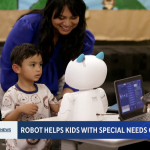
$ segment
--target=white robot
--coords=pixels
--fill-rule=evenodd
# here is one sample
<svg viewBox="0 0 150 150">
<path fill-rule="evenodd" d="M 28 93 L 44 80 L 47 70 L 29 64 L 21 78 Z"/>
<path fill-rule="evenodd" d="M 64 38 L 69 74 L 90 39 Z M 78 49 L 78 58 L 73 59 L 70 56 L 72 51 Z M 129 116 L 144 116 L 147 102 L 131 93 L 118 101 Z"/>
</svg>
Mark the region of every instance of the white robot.
<svg viewBox="0 0 150 150">
<path fill-rule="evenodd" d="M 97 87 L 101 86 L 105 80 L 107 73 L 107 67 L 105 63 L 102 59 L 104 58 L 104 54 L 105 53 L 101 52 L 96 55 L 97 56 L 91 55 L 87 55 L 81 54 L 78 58 L 73 61 L 70 61 L 66 69 L 65 76 L 65 80 L 68 85 L 74 88 L 79 90 L 78 92 L 70 93 L 66 93 L 63 97 L 60 109 L 58 113 L 58 116 L 59 120 L 66 121 L 98 121 L 103 119 L 103 117 L 99 114 L 103 114 L 107 111 L 108 107 L 108 104 L 107 97 L 104 90 L 102 88 L 97 88 Z M 92 89 L 96 88 L 98 89 Z"/>
</svg>

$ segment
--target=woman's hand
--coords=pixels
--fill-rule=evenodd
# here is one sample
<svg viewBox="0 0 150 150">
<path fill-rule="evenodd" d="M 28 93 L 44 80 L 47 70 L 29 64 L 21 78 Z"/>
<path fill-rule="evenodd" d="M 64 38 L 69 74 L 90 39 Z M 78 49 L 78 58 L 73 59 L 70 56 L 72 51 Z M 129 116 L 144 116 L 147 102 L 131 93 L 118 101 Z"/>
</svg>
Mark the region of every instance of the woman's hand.
<svg viewBox="0 0 150 150">
<path fill-rule="evenodd" d="M 17 108 L 19 112 L 27 114 L 34 115 L 38 110 L 38 106 L 35 104 L 25 104 L 23 105 L 22 105 Z"/>
</svg>

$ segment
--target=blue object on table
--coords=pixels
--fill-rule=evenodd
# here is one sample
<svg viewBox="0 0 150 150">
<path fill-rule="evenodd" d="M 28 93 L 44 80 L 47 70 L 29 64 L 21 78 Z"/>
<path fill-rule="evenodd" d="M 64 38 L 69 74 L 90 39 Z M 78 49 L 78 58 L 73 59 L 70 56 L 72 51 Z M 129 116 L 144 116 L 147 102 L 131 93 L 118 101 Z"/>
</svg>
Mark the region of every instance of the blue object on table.
<svg viewBox="0 0 150 150">
<path fill-rule="evenodd" d="M 108 108 L 107 112 L 114 112 L 118 113 L 118 104 L 117 103 L 113 105 Z"/>
</svg>

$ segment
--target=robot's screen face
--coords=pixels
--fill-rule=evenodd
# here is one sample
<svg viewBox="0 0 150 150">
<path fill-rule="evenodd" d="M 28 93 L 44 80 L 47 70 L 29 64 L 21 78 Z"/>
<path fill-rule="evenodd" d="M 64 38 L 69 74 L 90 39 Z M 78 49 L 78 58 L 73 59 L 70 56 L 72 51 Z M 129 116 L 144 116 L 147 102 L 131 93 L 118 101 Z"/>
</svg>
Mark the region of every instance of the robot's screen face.
<svg viewBox="0 0 150 150">
<path fill-rule="evenodd" d="M 67 84 L 74 88 L 79 89 L 84 89 L 95 88 L 101 86 L 105 80 L 107 73 L 107 67 L 104 61 L 100 59 L 93 55 L 83 55 L 86 57 L 81 58 L 81 62 L 76 61 L 79 59 L 73 60 L 75 61 L 70 61 L 67 67 L 65 75 L 65 80 Z M 82 60 L 83 58 L 83 62 Z"/>
</svg>

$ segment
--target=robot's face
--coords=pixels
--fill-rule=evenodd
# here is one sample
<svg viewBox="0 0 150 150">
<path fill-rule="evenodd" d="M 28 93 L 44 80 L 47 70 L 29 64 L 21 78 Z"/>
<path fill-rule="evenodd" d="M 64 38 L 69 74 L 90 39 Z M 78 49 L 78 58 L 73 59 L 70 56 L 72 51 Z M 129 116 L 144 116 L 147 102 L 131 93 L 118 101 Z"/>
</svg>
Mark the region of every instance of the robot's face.
<svg viewBox="0 0 150 150">
<path fill-rule="evenodd" d="M 105 63 L 102 59 L 104 58 L 104 53 L 102 52 L 95 56 L 93 55 L 87 55 L 81 54 L 76 60 L 72 61 L 70 61 L 66 69 L 65 76 L 65 80 L 68 85 L 74 88 L 82 90 L 85 89 L 90 89 L 98 87 L 102 85 L 105 80 L 107 73 L 107 67 Z"/>
</svg>

